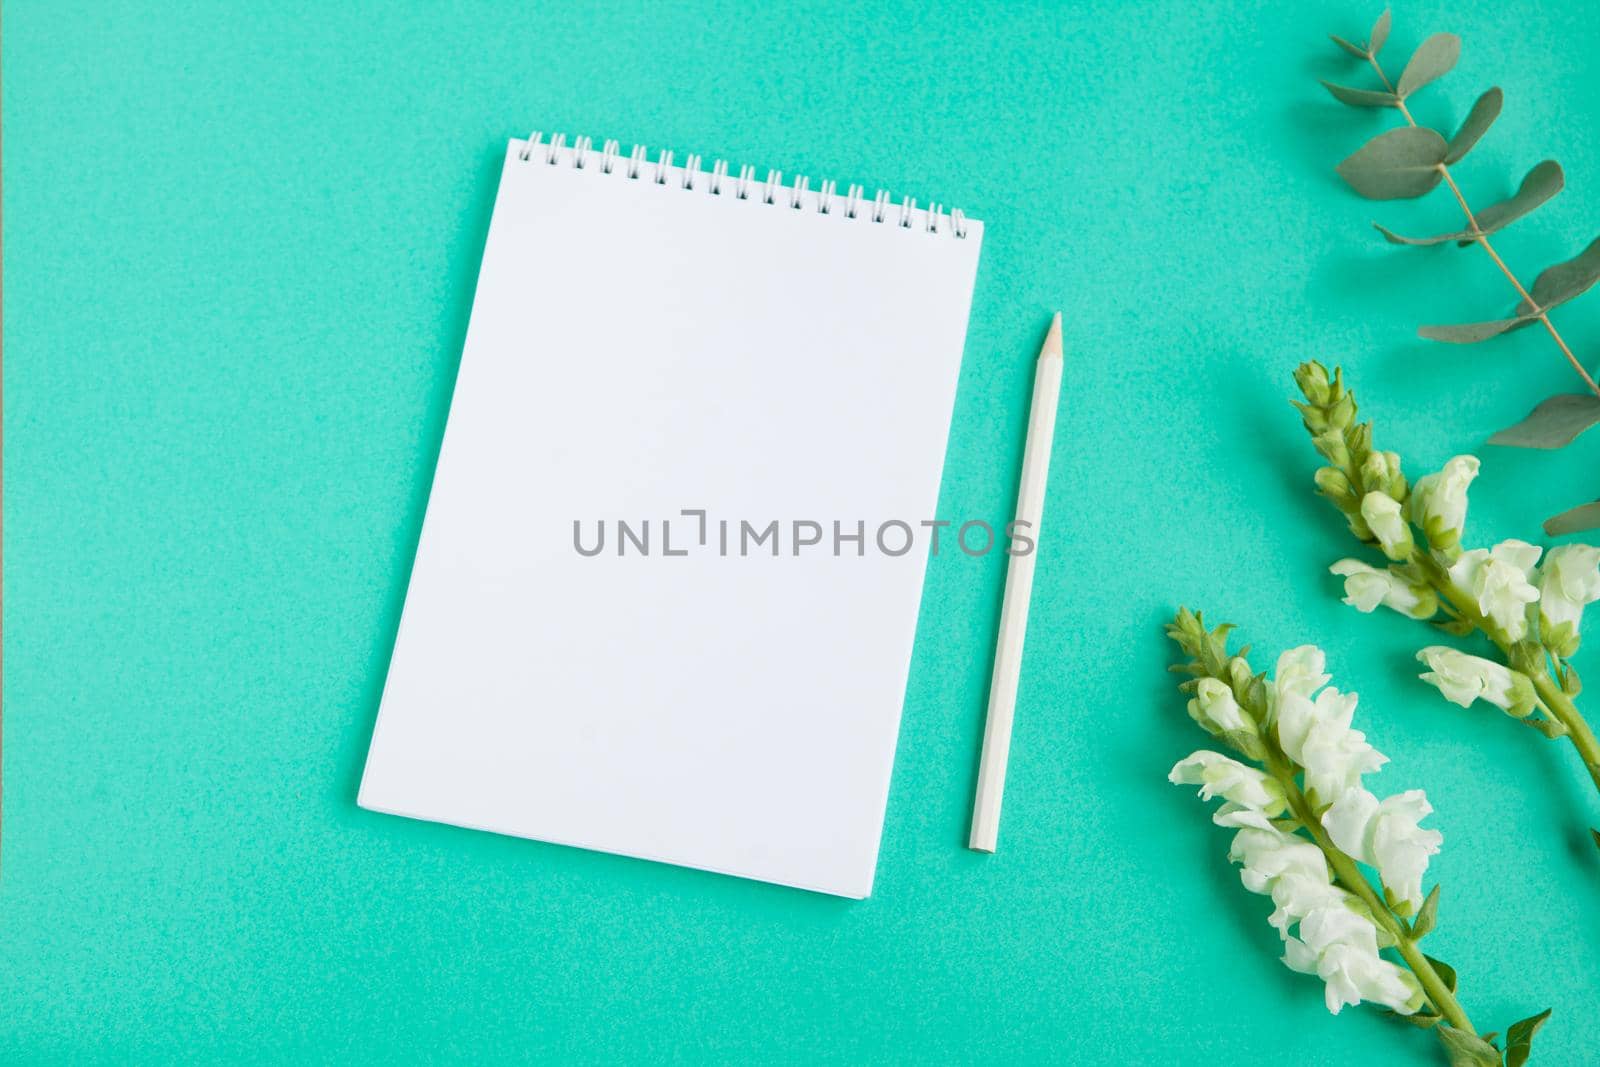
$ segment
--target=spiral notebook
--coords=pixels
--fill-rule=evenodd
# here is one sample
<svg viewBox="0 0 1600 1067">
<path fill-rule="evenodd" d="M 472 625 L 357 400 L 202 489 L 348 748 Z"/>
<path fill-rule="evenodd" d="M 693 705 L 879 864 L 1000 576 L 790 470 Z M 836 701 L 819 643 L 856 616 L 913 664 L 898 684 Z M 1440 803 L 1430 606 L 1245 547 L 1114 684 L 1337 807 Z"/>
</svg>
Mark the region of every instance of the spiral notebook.
<svg viewBox="0 0 1600 1067">
<path fill-rule="evenodd" d="M 857 897 L 869 894 L 874 873 L 928 554 L 962 554 L 936 505 L 983 226 L 939 205 L 701 159 L 535 135 L 508 145 L 453 399 L 358 800 L 363 808 Z"/>
</svg>

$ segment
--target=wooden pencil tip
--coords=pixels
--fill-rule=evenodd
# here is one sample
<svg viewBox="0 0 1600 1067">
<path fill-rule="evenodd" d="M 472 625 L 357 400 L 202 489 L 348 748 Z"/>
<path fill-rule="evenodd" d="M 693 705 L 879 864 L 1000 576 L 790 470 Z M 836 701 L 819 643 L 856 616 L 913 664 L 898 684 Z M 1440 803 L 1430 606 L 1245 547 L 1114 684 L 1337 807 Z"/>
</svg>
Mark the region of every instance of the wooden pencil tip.
<svg viewBox="0 0 1600 1067">
<path fill-rule="evenodd" d="M 1054 316 L 1040 353 L 1040 358 L 1063 357 L 1062 336 L 1062 314 L 1058 311 Z"/>
</svg>

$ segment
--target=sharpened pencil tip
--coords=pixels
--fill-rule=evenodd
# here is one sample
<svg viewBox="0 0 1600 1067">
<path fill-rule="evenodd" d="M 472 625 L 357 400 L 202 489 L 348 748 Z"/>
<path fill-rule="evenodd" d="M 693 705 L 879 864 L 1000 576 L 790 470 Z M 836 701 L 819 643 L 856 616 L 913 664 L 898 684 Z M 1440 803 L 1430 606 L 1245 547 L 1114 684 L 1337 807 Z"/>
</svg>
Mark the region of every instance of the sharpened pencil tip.
<svg viewBox="0 0 1600 1067">
<path fill-rule="evenodd" d="M 1053 317 L 1050 327 L 1040 352 L 1040 359 L 1054 356 L 1059 358 L 1063 356 L 1062 339 L 1062 314 L 1058 311 Z"/>
</svg>

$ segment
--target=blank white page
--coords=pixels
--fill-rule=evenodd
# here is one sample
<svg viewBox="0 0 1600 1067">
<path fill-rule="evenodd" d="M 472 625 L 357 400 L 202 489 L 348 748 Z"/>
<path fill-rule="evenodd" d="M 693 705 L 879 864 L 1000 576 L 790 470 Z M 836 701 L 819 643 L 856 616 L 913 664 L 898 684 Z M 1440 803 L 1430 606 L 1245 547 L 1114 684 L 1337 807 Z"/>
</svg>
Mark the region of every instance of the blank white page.
<svg viewBox="0 0 1600 1067">
<path fill-rule="evenodd" d="M 853 897 L 871 891 L 929 546 L 938 489 L 983 230 L 971 219 L 960 238 L 950 215 L 910 211 L 893 202 L 879 222 L 871 195 L 858 202 L 781 187 L 768 204 L 765 182 L 725 177 L 644 163 L 583 152 L 517 140 L 508 146 L 455 392 L 358 802 L 373 810 L 662 861 Z M 795 521 L 822 526 L 822 544 L 796 546 Z M 648 552 L 617 536 L 619 519 L 638 537 L 648 522 Z M 741 546 L 742 522 L 761 534 L 777 520 L 777 535 Z M 847 536 L 864 523 L 865 544 L 834 543 L 834 521 Z M 906 538 L 893 519 L 910 525 L 916 545 L 896 556 Z"/>
</svg>

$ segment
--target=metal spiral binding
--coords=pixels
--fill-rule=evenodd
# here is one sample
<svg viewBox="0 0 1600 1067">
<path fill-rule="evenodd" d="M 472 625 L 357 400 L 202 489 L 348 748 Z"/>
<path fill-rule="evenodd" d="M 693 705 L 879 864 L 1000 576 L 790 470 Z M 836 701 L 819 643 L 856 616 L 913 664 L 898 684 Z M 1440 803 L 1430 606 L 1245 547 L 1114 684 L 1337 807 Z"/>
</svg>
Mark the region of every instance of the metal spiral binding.
<svg viewBox="0 0 1600 1067">
<path fill-rule="evenodd" d="M 835 181 L 824 180 L 813 194 L 808 176 L 797 176 L 785 187 L 782 171 L 769 170 L 764 184 L 757 183 L 755 167 L 742 164 L 733 178 L 727 161 L 716 159 L 707 173 L 701 155 L 689 154 L 682 168 L 681 189 L 744 200 L 758 197 L 762 203 L 802 210 L 810 198 L 817 213 L 880 223 L 891 222 L 899 228 L 913 229 L 918 210 L 916 198 L 902 197 L 896 212 L 889 192 L 879 189 L 869 207 L 865 203 L 863 186 L 851 184 L 841 198 Z M 602 174 L 616 174 L 627 180 L 647 179 L 659 185 L 669 185 L 668 173 L 673 167 L 673 151 L 661 149 L 651 169 L 646 146 L 635 145 L 626 160 L 621 156 L 619 141 L 606 140 L 597 154 L 590 137 L 577 137 L 568 148 L 565 134 L 555 133 L 545 142 L 541 131 L 531 133 L 518 157 L 523 161 L 555 166 L 564 160 L 576 169 L 587 169 L 594 162 Z M 945 206 L 935 201 L 923 211 L 922 231 L 932 234 L 945 232 Z M 958 240 L 968 237 L 967 218 L 961 210 L 951 208 L 948 213 L 948 232 Z"/>
</svg>

